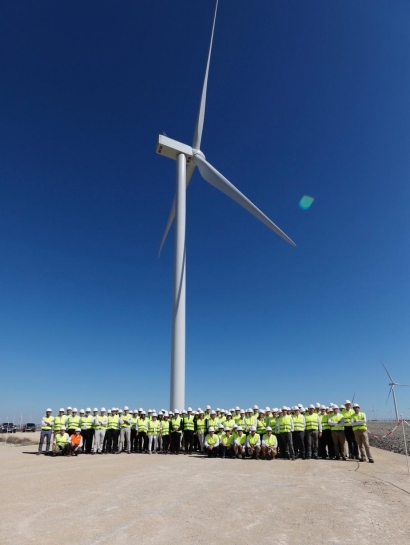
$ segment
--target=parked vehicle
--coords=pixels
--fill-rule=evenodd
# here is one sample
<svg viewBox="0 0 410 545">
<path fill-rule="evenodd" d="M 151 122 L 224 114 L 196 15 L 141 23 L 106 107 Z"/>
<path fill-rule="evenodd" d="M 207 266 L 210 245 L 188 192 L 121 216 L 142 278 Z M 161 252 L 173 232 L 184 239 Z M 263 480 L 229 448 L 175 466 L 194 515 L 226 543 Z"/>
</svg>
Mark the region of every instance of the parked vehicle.
<svg viewBox="0 0 410 545">
<path fill-rule="evenodd" d="M 23 426 L 21 431 L 24 432 L 35 432 L 36 430 L 36 424 L 34 423 L 28 423 L 24 425 Z"/>
<path fill-rule="evenodd" d="M 15 425 L 12 423 L 3 423 L 1 427 L 1 432 L 4 433 L 16 433 L 17 429 Z"/>
</svg>

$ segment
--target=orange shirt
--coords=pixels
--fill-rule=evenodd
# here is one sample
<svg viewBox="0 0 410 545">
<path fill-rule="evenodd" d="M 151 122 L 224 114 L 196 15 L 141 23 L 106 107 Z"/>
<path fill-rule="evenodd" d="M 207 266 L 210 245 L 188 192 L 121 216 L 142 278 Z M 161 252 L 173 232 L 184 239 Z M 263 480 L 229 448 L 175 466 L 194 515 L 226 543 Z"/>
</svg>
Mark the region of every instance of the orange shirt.
<svg viewBox="0 0 410 545">
<path fill-rule="evenodd" d="M 71 437 L 71 443 L 74 445 L 78 446 L 81 443 L 82 437 L 80 433 L 78 436 L 76 434 L 72 434 Z"/>
</svg>

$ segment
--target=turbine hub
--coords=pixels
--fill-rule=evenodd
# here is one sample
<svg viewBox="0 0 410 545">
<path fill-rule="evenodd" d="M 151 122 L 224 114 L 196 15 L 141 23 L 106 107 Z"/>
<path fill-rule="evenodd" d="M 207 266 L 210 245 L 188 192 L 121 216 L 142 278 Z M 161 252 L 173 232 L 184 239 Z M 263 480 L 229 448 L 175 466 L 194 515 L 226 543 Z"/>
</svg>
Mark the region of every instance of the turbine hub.
<svg viewBox="0 0 410 545">
<path fill-rule="evenodd" d="M 201 150 L 193 148 L 193 150 L 192 148 L 194 163 L 195 161 L 195 156 L 197 155 L 201 156 L 205 161 L 205 156 L 203 152 Z"/>
</svg>

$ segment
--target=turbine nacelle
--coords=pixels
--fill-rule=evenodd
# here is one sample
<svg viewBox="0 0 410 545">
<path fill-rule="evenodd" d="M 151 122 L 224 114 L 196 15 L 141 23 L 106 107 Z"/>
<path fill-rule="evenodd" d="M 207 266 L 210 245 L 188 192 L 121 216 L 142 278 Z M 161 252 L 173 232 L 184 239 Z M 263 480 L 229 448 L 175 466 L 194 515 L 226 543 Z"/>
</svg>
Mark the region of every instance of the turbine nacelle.
<svg viewBox="0 0 410 545">
<path fill-rule="evenodd" d="M 187 164 L 191 163 L 192 159 L 193 159 L 194 151 L 191 146 L 187 145 L 163 135 L 159 135 L 156 150 L 157 153 L 171 159 L 176 160 L 179 154 L 185 154 Z"/>
</svg>

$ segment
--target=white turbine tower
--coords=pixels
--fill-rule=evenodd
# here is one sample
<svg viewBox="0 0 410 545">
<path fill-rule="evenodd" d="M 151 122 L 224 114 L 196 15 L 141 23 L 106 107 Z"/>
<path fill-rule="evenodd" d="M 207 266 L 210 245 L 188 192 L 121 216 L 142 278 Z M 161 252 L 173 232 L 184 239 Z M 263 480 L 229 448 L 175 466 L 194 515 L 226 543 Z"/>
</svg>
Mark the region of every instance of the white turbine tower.
<svg viewBox="0 0 410 545">
<path fill-rule="evenodd" d="M 396 418 L 396 421 L 400 421 L 399 420 L 397 405 L 395 391 L 395 386 L 406 386 L 408 387 L 410 385 L 395 382 L 385 366 L 383 362 L 381 362 L 388 376 L 391 381 L 389 384 L 390 388 L 387 400 L 386 401 L 386 405 L 389 399 L 391 393 L 393 397 L 393 399 Z"/>
<path fill-rule="evenodd" d="M 173 311 L 172 332 L 170 409 L 182 409 L 185 404 L 185 318 L 186 296 L 186 242 L 185 238 L 186 228 L 186 189 L 191 179 L 194 169 L 198 166 L 199 173 L 205 181 L 235 201 L 291 245 L 295 246 L 294 242 L 245 196 L 207 161 L 204 154 L 201 150 L 201 142 L 204 123 L 208 78 L 218 4 L 218 0 L 216 3 L 206 69 L 192 146 L 174 140 L 164 135 L 159 135 L 156 152 L 176 161 L 176 192 L 174 200 L 159 250 L 160 254 L 174 219 L 175 223 L 174 265 L 173 278 Z"/>
</svg>

